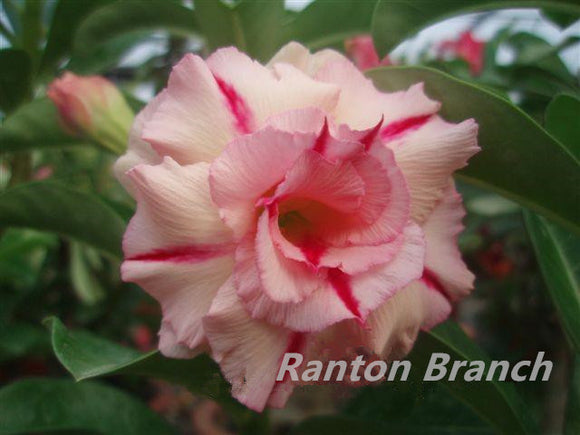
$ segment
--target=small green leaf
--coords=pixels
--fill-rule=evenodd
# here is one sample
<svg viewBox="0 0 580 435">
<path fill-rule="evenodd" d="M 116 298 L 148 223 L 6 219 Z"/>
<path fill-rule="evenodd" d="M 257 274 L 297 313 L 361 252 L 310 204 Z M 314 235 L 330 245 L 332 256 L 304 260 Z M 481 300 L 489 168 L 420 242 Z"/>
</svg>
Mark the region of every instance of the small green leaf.
<svg viewBox="0 0 580 435">
<path fill-rule="evenodd" d="M 117 257 L 121 257 L 121 241 L 125 225 L 123 221 L 116 213 L 97 198 L 91 195 L 70 189 L 56 183 L 48 182 L 35 182 L 27 184 L 23 184 L 7 190 L 0 194 L 0 228 L 11 227 L 24 227 L 44 231 L 54 232 L 86 243 L 105 252 Z"/>
<path fill-rule="evenodd" d="M 561 11 L 580 14 L 580 5 L 574 0 L 473 0 L 469 1 L 445 0 L 379 0 L 373 16 L 372 25 L 372 33 L 376 48 L 380 55 L 385 55 L 405 39 L 427 26 L 447 18 L 467 13 L 510 8 L 544 8 L 548 10 Z"/>
<path fill-rule="evenodd" d="M 559 314 L 559 318 L 570 342 L 576 352 L 580 352 L 580 239 L 574 235 L 566 232 L 541 217 L 526 211 L 524 215 L 527 229 L 533 244 L 538 262 L 553 302 Z"/>
<path fill-rule="evenodd" d="M 20 105 L 30 95 L 32 72 L 32 64 L 29 56 L 24 50 L 8 49 L 4 49 L 0 51 L 0 109 L 6 113 L 10 113 Z"/>
<path fill-rule="evenodd" d="M 68 135 L 60 128 L 57 111 L 53 103 L 48 98 L 42 98 L 23 105 L 6 119 L 0 129 L 0 152 L 5 152 L 26 151 L 39 148 L 53 147 L 76 146 L 87 143 L 86 141 L 79 138 Z"/>
<path fill-rule="evenodd" d="M 96 10 L 84 19 L 75 35 L 74 52 L 83 55 L 90 54 L 95 48 L 112 39 L 131 32 L 146 30 L 165 30 L 173 34 L 182 35 L 191 35 L 197 32 L 195 21 L 195 16 L 192 10 L 180 5 L 176 2 L 160 0 L 149 0 L 145 2 L 141 0 L 125 0 L 127 1 L 116 2 Z"/>
<path fill-rule="evenodd" d="M 41 62 L 40 73 L 51 73 L 58 68 L 58 64 L 69 54 L 72 49 L 76 31 L 81 21 L 93 11 L 99 7 L 109 4 L 113 0 L 59 0 L 55 8 L 47 39 L 46 45 Z"/>
<path fill-rule="evenodd" d="M 292 21 L 287 24 L 287 39 L 303 43 L 312 49 L 319 49 L 324 47 L 337 45 L 342 47 L 344 40 L 349 37 L 370 32 L 371 21 L 376 0 L 350 0 L 334 1 L 316 0 L 310 4 L 295 17 Z"/>
<path fill-rule="evenodd" d="M 287 17 L 283 0 L 273 0 L 266 2 L 258 0 L 243 0 L 234 4 L 228 4 L 218 0 L 203 0 L 195 3 L 195 13 L 198 24 L 212 51 L 220 47 L 234 45 L 252 57 L 261 61 L 266 61 L 275 53 L 282 43 L 282 25 Z"/>
<path fill-rule="evenodd" d="M 46 320 L 46 324 L 51 330 L 52 343 L 53 349 L 58 359 L 77 381 L 106 375 L 129 374 L 156 378 L 184 386 L 195 394 L 200 394 L 211 398 L 222 404 L 232 415 L 240 425 L 244 425 L 256 418 L 257 414 L 249 410 L 232 398 L 230 394 L 230 386 L 221 376 L 218 366 L 205 354 L 192 359 L 173 359 L 165 358 L 157 352 L 152 352 L 145 354 L 136 351 L 116 344 L 82 331 L 68 331 L 59 320 L 53 317 Z"/>
<path fill-rule="evenodd" d="M 553 219 L 575 230 L 580 231 L 579 211 L 580 197 L 580 166 L 577 159 L 560 143 L 520 109 L 502 98 L 484 89 L 432 69 L 409 67 L 379 68 L 366 73 L 380 90 L 391 91 L 406 89 L 414 83 L 424 82 L 427 94 L 442 103 L 441 114 L 447 121 L 458 122 L 474 117 L 479 126 L 478 142 L 482 150 L 470 160 L 468 167 L 458 173 L 461 179 L 484 188 L 491 189 L 504 196 Z"/>
<path fill-rule="evenodd" d="M 88 305 L 92 305 L 102 300 L 105 295 L 105 292 L 88 263 L 85 252 L 88 248 L 77 242 L 70 243 L 70 261 L 69 270 L 71 282 L 74 290 L 78 298 L 84 303 Z"/>
<path fill-rule="evenodd" d="M 538 430 L 529 410 L 516 391 L 513 384 L 496 380 L 476 382 L 467 382 L 459 375 L 455 381 L 444 380 L 440 382 L 449 392 L 469 406 L 479 415 L 493 425 L 501 433 L 520 434 L 538 433 Z M 444 352 L 450 356 L 451 360 L 472 361 L 476 360 L 484 361 L 487 368 L 490 360 L 480 348 L 464 334 L 457 324 L 447 321 L 425 334 L 421 335 L 412 352 L 409 356 L 414 370 L 424 373 L 431 355 L 436 352 Z"/>
<path fill-rule="evenodd" d="M 0 434 L 43 433 L 49 431 L 81 430 L 110 435 L 143 435 L 172 434 L 177 433 L 171 426 L 144 404 L 120 390 L 94 382 L 76 383 L 70 380 L 39 378 L 18 381 L 5 387 L 0 390 Z"/>
<path fill-rule="evenodd" d="M 546 112 L 545 125 L 547 130 L 553 135 L 580 161 L 580 122 L 577 121 L 580 114 L 580 99 L 572 96 L 563 94 L 555 97 L 550 103 Z"/>
</svg>

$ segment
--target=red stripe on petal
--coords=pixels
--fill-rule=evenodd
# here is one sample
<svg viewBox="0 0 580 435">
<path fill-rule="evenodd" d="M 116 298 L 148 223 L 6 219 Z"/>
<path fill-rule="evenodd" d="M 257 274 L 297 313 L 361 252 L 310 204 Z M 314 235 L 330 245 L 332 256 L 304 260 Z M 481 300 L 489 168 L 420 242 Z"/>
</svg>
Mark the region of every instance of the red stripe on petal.
<svg viewBox="0 0 580 435">
<path fill-rule="evenodd" d="M 173 247 L 161 249 L 157 249 L 146 253 L 136 255 L 126 259 L 129 261 L 144 261 L 161 262 L 184 263 L 196 263 L 225 255 L 231 252 L 231 248 L 227 246 L 209 245 L 207 246 L 187 246 Z"/>
<path fill-rule="evenodd" d="M 316 267 L 318 266 L 323 255 L 326 251 L 326 246 L 312 238 L 307 238 L 300 244 L 300 248 L 302 252 L 306 258 L 312 266 Z"/>
<path fill-rule="evenodd" d="M 447 300 L 451 302 L 449 296 L 446 291 L 443 285 L 440 281 L 438 277 L 429 269 L 425 268 L 422 276 L 420 279 L 427 287 L 436 291 L 443 295 Z"/>
<path fill-rule="evenodd" d="M 234 87 L 226 82 L 221 78 L 214 74 L 214 78 L 222 94 L 226 100 L 228 108 L 235 120 L 235 128 L 239 133 L 246 134 L 251 132 L 252 114 L 241 95 L 236 91 Z"/>
<path fill-rule="evenodd" d="M 360 320 L 362 319 L 359 308 L 359 302 L 354 298 L 350 282 L 350 276 L 343 272 L 337 268 L 328 269 L 328 278 L 330 283 L 333 287 L 340 298 L 348 309 Z"/>
<path fill-rule="evenodd" d="M 381 139 L 388 141 L 396 137 L 406 133 L 410 131 L 414 131 L 422 126 L 430 119 L 432 115 L 424 115 L 413 117 L 407 118 L 393 122 L 392 122 L 384 127 L 380 134 Z"/>
<path fill-rule="evenodd" d="M 330 136 L 329 127 L 327 118 L 325 118 L 324 123 L 320 132 L 312 149 L 317 152 L 322 155 L 323 155 L 326 149 Z"/>
<path fill-rule="evenodd" d="M 380 120 L 375 127 L 374 127 L 362 138 L 361 138 L 360 142 L 364 147 L 366 151 L 368 151 L 379 133 L 381 128 L 384 121 L 384 115 L 383 115 Z"/>
</svg>

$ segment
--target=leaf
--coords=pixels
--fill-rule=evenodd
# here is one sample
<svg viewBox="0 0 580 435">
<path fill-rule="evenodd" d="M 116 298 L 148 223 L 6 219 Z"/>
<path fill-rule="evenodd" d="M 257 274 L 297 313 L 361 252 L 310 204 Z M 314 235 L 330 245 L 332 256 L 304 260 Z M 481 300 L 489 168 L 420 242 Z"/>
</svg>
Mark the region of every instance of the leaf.
<svg viewBox="0 0 580 435">
<path fill-rule="evenodd" d="M 554 136 L 580 161 L 580 124 L 577 119 L 580 114 L 580 99 L 572 96 L 563 94 L 555 97 L 550 103 L 546 111 L 545 122 L 546 129 Z"/>
<path fill-rule="evenodd" d="M 283 43 L 281 27 L 287 17 L 283 0 L 273 0 L 266 2 L 258 0 L 243 0 L 232 5 L 218 0 L 204 0 L 195 2 L 195 13 L 199 27 L 207 40 L 208 48 L 212 51 L 220 47 L 234 45 L 252 57 L 261 61 L 267 61 Z"/>
<path fill-rule="evenodd" d="M 497 381 L 466 382 L 460 374 L 455 381 L 444 380 L 439 382 L 455 396 L 468 405 L 480 416 L 491 423 L 500 433 L 518 434 L 539 433 L 536 425 L 531 416 L 530 411 L 516 392 L 513 384 Z M 432 354 L 436 352 L 445 352 L 451 357 L 451 361 L 457 360 L 468 361 L 481 360 L 488 366 L 490 360 L 477 345 L 466 336 L 456 323 L 447 321 L 427 333 L 421 335 L 409 357 L 412 363 L 413 370 L 417 370 L 421 373 L 425 373 L 425 369 Z"/>
<path fill-rule="evenodd" d="M 345 39 L 358 34 L 369 33 L 371 25 L 371 21 L 376 0 L 345 0 L 336 2 L 321 0 L 317 0 L 311 3 L 294 18 L 287 26 L 287 39 L 300 42 L 312 49 L 317 49 L 333 45 L 338 45 L 342 47 Z"/>
<path fill-rule="evenodd" d="M 572 378 L 568 395 L 565 420 L 564 435 L 577 435 L 580 431 L 580 353 L 575 356 Z"/>
<path fill-rule="evenodd" d="M 171 426 L 144 404 L 120 390 L 94 382 L 85 382 L 78 384 L 71 380 L 39 378 L 16 381 L 0 390 L 0 434 L 36 433 L 50 431 L 80 430 L 96 432 L 109 435 L 117 434 L 119 435 L 172 434 L 177 432 Z"/>
<path fill-rule="evenodd" d="M 29 56 L 24 50 L 8 49 L 4 49 L 0 51 L 0 109 L 6 113 L 9 113 L 18 107 L 30 94 L 32 73 L 32 64 Z"/>
<path fill-rule="evenodd" d="M 67 135 L 60 127 L 56 108 L 52 102 L 46 98 L 42 98 L 23 105 L 5 120 L 0 131 L 0 152 L 27 151 L 33 149 L 49 147 L 75 146 L 87 143 L 79 138 Z"/>
<path fill-rule="evenodd" d="M 84 303 L 88 305 L 93 305 L 102 300 L 105 296 L 105 292 L 98 280 L 94 275 L 85 255 L 85 250 L 89 249 L 77 242 L 70 243 L 70 261 L 69 270 L 71 282 L 78 298 Z"/>
<path fill-rule="evenodd" d="M 121 257 L 121 241 L 125 225 L 123 221 L 115 212 L 94 196 L 67 188 L 56 183 L 48 182 L 34 182 L 23 184 L 7 190 L 0 194 L 0 228 L 7 227 L 25 227 L 43 231 L 54 232 L 86 243 L 116 257 Z"/>
<path fill-rule="evenodd" d="M 74 52 L 83 55 L 90 54 L 95 48 L 112 39 L 131 32 L 147 30 L 164 30 L 177 35 L 190 35 L 198 32 L 193 11 L 175 2 L 163 0 L 149 0 L 145 3 L 141 0 L 125 0 L 127 1 L 116 2 L 96 10 L 84 19 L 75 35 Z"/>
<path fill-rule="evenodd" d="M 212 398 L 224 406 L 234 417 L 241 426 L 257 418 L 257 414 L 249 410 L 232 398 L 230 394 L 230 385 L 221 377 L 218 366 L 206 355 L 201 355 L 193 359 L 173 359 L 165 358 L 157 352 L 152 352 L 144 354 L 128 348 L 123 347 L 83 331 L 68 331 L 57 318 L 51 317 L 44 322 L 50 328 L 53 349 L 58 359 L 77 381 L 106 375 L 129 374 L 156 378 L 187 387 L 193 394 L 199 394 Z"/>
<path fill-rule="evenodd" d="M 552 300 L 558 312 L 560 321 L 575 352 L 580 352 L 580 238 L 564 231 L 545 219 L 525 210 L 524 214 L 526 226 L 536 253 L 536 257 L 548 288 Z"/>
<path fill-rule="evenodd" d="M 81 21 L 92 11 L 111 2 L 113 0 L 59 0 L 55 8 L 54 13 L 48 34 L 46 46 L 42 57 L 40 69 L 41 74 L 50 73 L 57 69 L 59 63 L 71 52 L 76 31 Z"/>
<path fill-rule="evenodd" d="M 372 19 L 372 33 L 376 48 L 379 55 L 385 55 L 405 39 L 427 26 L 451 17 L 467 13 L 510 8 L 544 8 L 548 10 L 580 13 L 580 5 L 574 0 L 472 0 L 468 2 L 453 0 L 379 0 Z"/>
<path fill-rule="evenodd" d="M 484 188 L 491 189 L 572 229 L 580 231 L 579 211 L 580 197 L 580 173 L 578 160 L 560 143 L 520 109 L 498 96 L 478 86 L 464 82 L 432 69 L 409 67 L 379 68 L 366 73 L 379 89 L 386 91 L 402 90 L 417 82 L 424 82 L 427 94 L 442 103 L 441 115 L 448 121 L 458 122 L 474 117 L 479 125 L 478 142 L 483 150 L 469 161 L 469 165 L 458 173 L 461 179 Z"/>
</svg>

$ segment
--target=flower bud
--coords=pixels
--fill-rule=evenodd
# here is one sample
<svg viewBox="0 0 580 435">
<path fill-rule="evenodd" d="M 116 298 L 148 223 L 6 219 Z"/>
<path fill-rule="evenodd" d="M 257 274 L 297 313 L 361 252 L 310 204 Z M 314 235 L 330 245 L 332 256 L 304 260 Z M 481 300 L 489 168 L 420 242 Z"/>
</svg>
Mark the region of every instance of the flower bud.
<svg viewBox="0 0 580 435">
<path fill-rule="evenodd" d="M 372 38 L 370 35 L 361 35 L 345 40 L 345 49 L 348 56 L 355 64 L 362 71 L 376 67 L 392 65 L 392 63 L 387 55 L 381 60 L 376 52 Z"/>
<path fill-rule="evenodd" d="M 134 116 L 133 112 L 120 92 L 111 82 L 100 76 L 91 76 L 81 77 L 67 71 L 62 77 L 53 81 L 50 85 L 47 94 L 57 107 L 63 128 L 70 134 L 88 138 L 116 153 L 122 153 L 126 148 L 129 132 Z"/>
</svg>

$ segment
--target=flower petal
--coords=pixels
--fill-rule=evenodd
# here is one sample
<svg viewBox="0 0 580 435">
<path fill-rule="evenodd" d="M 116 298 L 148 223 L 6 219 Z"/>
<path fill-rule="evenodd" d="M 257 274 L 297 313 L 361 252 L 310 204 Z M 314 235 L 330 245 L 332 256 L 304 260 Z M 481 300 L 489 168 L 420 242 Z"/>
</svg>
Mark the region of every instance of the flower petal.
<svg viewBox="0 0 580 435">
<path fill-rule="evenodd" d="M 163 322 L 167 324 L 159 333 L 163 335 L 170 334 L 162 337 L 160 349 L 170 356 L 176 353 L 175 345 L 181 345 L 193 349 L 203 343 L 205 336 L 201 321 L 203 317 L 208 311 L 219 287 L 231 276 L 233 265 L 233 256 L 224 251 L 215 257 L 201 261 L 176 262 L 172 261 L 142 260 L 127 260 L 122 264 L 121 271 L 123 280 L 127 282 L 134 282 L 160 302 L 163 312 Z"/>
<path fill-rule="evenodd" d="M 443 194 L 442 198 L 427 218 L 423 226 L 426 240 L 426 249 L 425 266 L 431 273 L 435 274 L 449 296 L 454 300 L 466 295 L 473 287 L 474 276 L 468 269 L 462 259 L 457 243 L 458 236 L 464 228 L 462 221 L 465 214 L 462 204 L 462 199 L 455 189 L 452 180 Z"/>
<path fill-rule="evenodd" d="M 170 76 L 164 99 L 149 121 L 144 124 L 143 139 L 151 144 L 160 155 L 170 156 L 181 164 L 190 164 L 202 161 L 211 161 L 218 155 L 235 133 L 234 119 L 215 79 L 205 62 L 198 56 L 188 54 L 174 67 Z"/>
<path fill-rule="evenodd" d="M 207 59 L 207 63 L 213 74 L 221 80 L 243 100 L 252 113 L 252 122 L 253 129 L 263 126 L 267 118 L 271 115 L 289 110 L 310 107 L 316 107 L 330 112 L 336 103 L 339 91 L 336 86 L 314 80 L 298 69 L 288 64 L 276 64 L 270 69 L 251 59 L 245 54 L 232 47 L 218 49 Z"/>
<path fill-rule="evenodd" d="M 270 397 L 274 395 L 273 405 L 283 406 L 288 394 L 276 394 L 276 378 L 283 356 L 287 349 L 292 336 L 291 331 L 254 320 L 248 315 L 236 294 L 232 278 L 221 287 L 209 312 L 203 322 L 212 352 L 212 356 L 219 365 L 224 376 L 232 385 L 232 395 L 242 403 L 251 409 L 261 413 Z"/>
<path fill-rule="evenodd" d="M 236 237 L 240 238 L 251 229 L 256 217 L 256 200 L 283 179 L 286 173 L 306 148 L 314 142 L 314 135 L 293 134 L 277 131 L 269 126 L 255 133 L 239 137 L 233 140 L 219 157 L 213 162 L 210 172 L 211 197 L 220 210 L 220 215 L 227 225 L 233 230 Z"/>
<path fill-rule="evenodd" d="M 397 163 L 405 175 L 411 196 L 411 215 L 416 222 L 423 222 L 442 195 L 453 172 L 467 165 L 467 160 L 481 149 L 477 145 L 477 133 L 478 127 L 474 120 L 468 120 L 458 124 L 448 123 L 438 117 L 432 117 L 430 121 L 417 130 L 387 144 L 394 150 Z"/>
<path fill-rule="evenodd" d="M 123 248 L 127 259 L 139 255 L 145 255 L 163 249 L 188 246 L 227 245 L 231 242 L 232 233 L 220 220 L 217 209 L 211 202 L 208 182 L 209 166 L 206 162 L 187 166 L 181 166 L 167 156 L 161 164 L 155 166 L 141 165 L 131 170 L 128 174 L 137 191 L 137 212 L 130 222 L 123 241 Z"/>
</svg>

